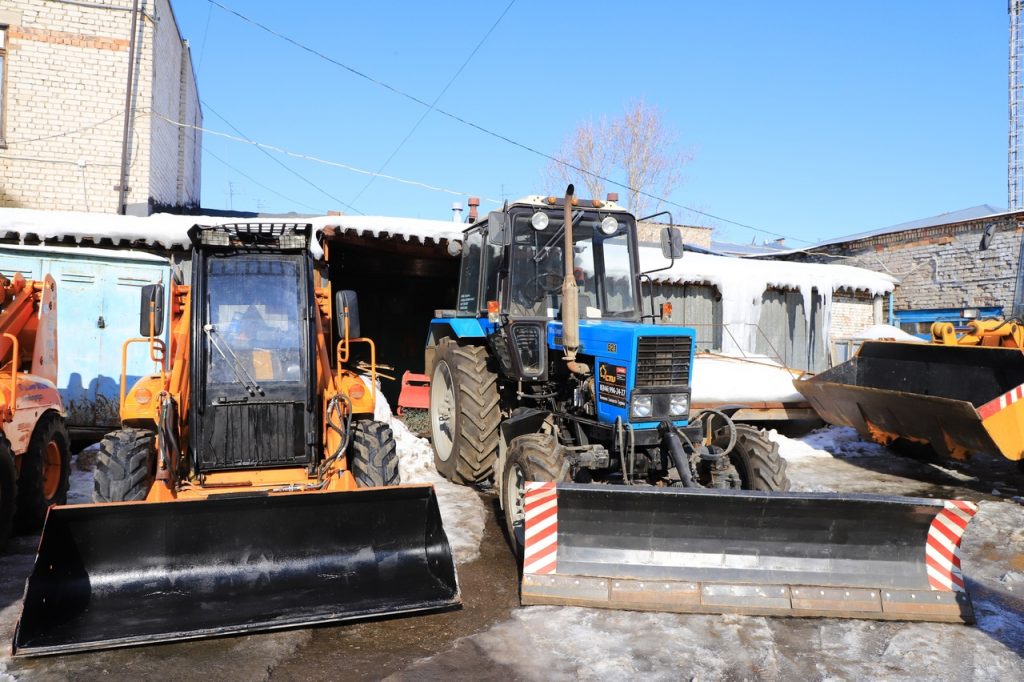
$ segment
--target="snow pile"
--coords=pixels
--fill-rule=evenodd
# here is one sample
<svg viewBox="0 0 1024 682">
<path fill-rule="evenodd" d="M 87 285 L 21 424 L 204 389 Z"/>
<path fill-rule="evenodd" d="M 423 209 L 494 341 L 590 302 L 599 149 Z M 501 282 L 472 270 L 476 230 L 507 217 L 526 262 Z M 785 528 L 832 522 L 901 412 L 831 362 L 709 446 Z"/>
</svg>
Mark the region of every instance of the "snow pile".
<svg viewBox="0 0 1024 682">
<path fill-rule="evenodd" d="M 190 247 L 187 231 L 195 224 L 211 225 L 266 222 L 311 223 L 316 234 L 330 226 L 343 233 L 347 232 L 378 237 L 396 236 L 427 243 L 445 240 L 461 240 L 464 225 L 449 221 L 429 220 L 380 216 L 339 216 L 242 218 L 218 216 L 192 216 L 160 213 L 144 217 L 70 211 L 50 211 L 14 208 L 0 208 L 0 235 L 13 232 L 22 239 L 31 234 L 42 240 L 72 238 L 77 244 L 87 240 L 96 243 L 108 238 L 115 244 L 122 242 L 134 243 L 139 241 L 167 249 Z M 314 239 L 311 249 L 318 258 L 322 254 L 318 242 Z"/>
<path fill-rule="evenodd" d="M 722 324 L 743 330 L 735 340 L 731 334 L 722 340 L 727 351 L 754 348 L 764 291 L 769 288 L 798 290 L 802 296 L 805 317 L 811 314 L 814 292 L 822 299 L 823 329 L 829 329 L 832 294 L 839 289 L 868 292 L 873 295 L 884 295 L 894 290 L 896 281 L 892 276 L 847 265 L 751 259 L 687 252 L 668 269 L 655 274 L 655 281 L 670 283 L 706 283 L 716 287 L 722 297 Z M 641 272 L 665 267 L 668 263 L 658 248 L 641 246 L 639 250 Z"/>
<path fill-rule="evenodd" d="M 83 470 L 77 463 L 70 468 L 69 487 L 67 498 L 67 504 L 92 504 L 94 464 L 88 470 Z M 82 450 L 76 457 L 86 459 L 89 454 L 93 453 L 99 449 L 100 443 L 95 443 Z"/>
<path fill-rule="evenodd" d="M 473 489 L 453 484 L 440 476 L 433 465 L 433 449 L 428 441 L 413 434 L 400 419 L 394 416 L 388 403 L 378 390 L 374 418 L 390 425 L 395 436 L 399 459 L 399 466 L 402 483 L 428 483 L 433 485 L 437 496 L 443 523 L 457 563 L 470 563 L 479 556 L 479 548 L 483 535 L 486 516 L 485 507 Z M 363 378 L 369 385 L 369 379 Z"/>
<path fill-rule="evenodd" d="M 794 403 L 804 402 L 803 396 L 794 388 L 793 379 L 799 377 L 801 372 L 789 369 L 763 356 L 745 356 L 716 353 L 697 353 L 694 360 L 691 401 L 696 405 L 739 403 Z"/>
<path fill-rule="evenodd" d="M 870 326 L 853 335 L 851 338 L 861 340 L 890 340 L 903 342 L 922 343 L 927 343 L 926 341 L 918 337 L 908 333 L 897 327 L 885 324 L 879 324 Z"/>
</svg>

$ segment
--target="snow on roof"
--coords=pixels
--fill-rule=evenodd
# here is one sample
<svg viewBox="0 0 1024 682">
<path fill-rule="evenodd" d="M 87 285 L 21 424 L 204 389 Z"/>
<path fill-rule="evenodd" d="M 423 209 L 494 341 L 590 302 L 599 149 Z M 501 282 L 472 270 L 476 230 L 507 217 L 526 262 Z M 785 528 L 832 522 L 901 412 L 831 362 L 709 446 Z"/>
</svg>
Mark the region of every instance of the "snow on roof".
<svg viewBox="0 0 1024 682">
<path fill-rule="evenodd" d="M 351 233 L 378 238 L 396 237 L 428 243 L 461 238 L 465 225 L 450 221 L 428 220 L 379 216 L 318 216 L 306 218 L 243 218 L 224 216 L 157 214 L 145 217 L 98 213 L 10 208 L 0 208 L 0 236 L 13 233 L 20 241 L 32 234 L 40 240 L 72 240 L 77 244 L 144 244 L 169 249 L 185 249 L 191 246 L 186 232 L 195 224 L 216 225 L 233 223 L 282 222 L 310 223 L 317 233 L 329 226 L 336 227 L 336 232 Z M 311 249 L 319 256 L 319 245 L 314 243 Z"/>
</svg>

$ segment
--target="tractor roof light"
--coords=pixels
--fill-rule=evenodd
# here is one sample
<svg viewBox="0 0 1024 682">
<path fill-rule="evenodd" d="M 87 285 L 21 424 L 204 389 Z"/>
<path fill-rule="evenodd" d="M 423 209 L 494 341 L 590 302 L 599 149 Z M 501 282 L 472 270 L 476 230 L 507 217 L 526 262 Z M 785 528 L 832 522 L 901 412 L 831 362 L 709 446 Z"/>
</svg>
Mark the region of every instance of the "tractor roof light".
<svg viewBox="0 0 1024 682">
<path fill-rule="evenodd" d="M 618 230 L 619 224 L 618 220 L 612 216 L 607 216 L 600 222 L 600 228 L 602 233 L 609 236 L 614 234 Z"/>
<path fill-rule="evenodd" d="M 543 231 L 549 226 L 549 217 L 544 211 L 536 211 L 531 218 L 531 226 L 538 231 Z"/>
</svg>

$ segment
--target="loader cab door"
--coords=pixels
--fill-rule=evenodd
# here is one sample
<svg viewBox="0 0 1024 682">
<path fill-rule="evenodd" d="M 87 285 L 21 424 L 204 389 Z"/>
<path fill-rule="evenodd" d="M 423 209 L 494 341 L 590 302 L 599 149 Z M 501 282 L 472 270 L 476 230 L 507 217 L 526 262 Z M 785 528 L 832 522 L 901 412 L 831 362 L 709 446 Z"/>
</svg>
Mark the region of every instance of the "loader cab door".
<svg viewBox="0 0 1024 682">
<path fill-rule="evenodd" d="M 194 307 L 196 348 L 200 350 L 193 369 L 199 388 L 195 407 L 202 412 L 192 423 L 199 426 L 199 433 L 193 434 L 197 466 L 201 472 L 309 465 L 310 452 L 305 436 L 313 427 L 313 402 L 311 398 L 311 336 L 307 311 L 310 295 L 307 257 L 299 253 L 207 252 L 198 257 L 202 304 Z"/>
</svg>

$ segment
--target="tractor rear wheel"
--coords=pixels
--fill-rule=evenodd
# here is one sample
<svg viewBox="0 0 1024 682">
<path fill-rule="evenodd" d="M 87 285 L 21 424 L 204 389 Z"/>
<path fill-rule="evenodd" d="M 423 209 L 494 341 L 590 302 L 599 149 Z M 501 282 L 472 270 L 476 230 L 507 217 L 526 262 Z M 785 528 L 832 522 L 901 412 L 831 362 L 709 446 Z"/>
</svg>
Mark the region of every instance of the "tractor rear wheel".
<svg viewBox="0 0 1024 682">
<path fill-rule="evenodd" d="M 349 466 L 360 487 L 378 487 L 400 485 L 400 477 L 395 439 L 391 427 L 382 422 L 365 420 L 352 423 L 352 442 L 349 452 Z"/>
<path fill-rule="evenodd" d="M 42 528 L 49 506 L 56 504 L 66 504 L 71 461 L 70 452 L 70 441 L 64 421 L 57 413 L 48 412 L 39 419 L 33 431 L 27 450 L 22 456 L 21 469 L 18 480 L 17 509 L 14 524 L 17 533 L 37 533 Z"/>
<path fill-rule="evenodd" d="M 138 501 L 145 499 L 152 484 L 155 468 L 155 433 L 149 430 L 134 428 L 126 428 L 107 434 L 102 441 L 94 474 L 94 484 L 93 499 L 95 503 Z"/>
<path fill-rule="evenodd" d="M 770 440 L 765 431 L 746 424 L 735 424 L 736 432 L 736 442 L 729 456 L 731 462 L 738 472 L 742 483 L 742 489 L 768 491 L 789 491 L 790 485 L 786 472 L 787 462 L 780 456 L 778 444 Z M 723 448 L 727 446 L 730 438 L 729 429 L 723 428 L 716 431 L 713 444 Z"/>
<path fill-rule="evenodd" d="M 564 450 L 553 434 L 528 434 L 514 438 L 510 444 L 508 454 L 501 477 L 500 487 L 501 500 L 509 538 L 518 557 L 521 559 L 524 545 L 525 517 L 524 495 L 526 481 L 545 482 L 564 482 L 570 479 L 568 467 L 564 466 Z"/>
<path fill-rule="evenodd" d="M 17 487 L 17 477 L 15 464 L 9 443 L 4 435 L 0 433 L 0 550 L 3 547 L 10 533 L 15 512 L 15 502 Z"/>
<path fill-rule="evenodd" d="M 430 402 L 430 423 L 435 467 L 441 475 L 452 482 L 469 485 L 485 482 L 494 476 L 493 466 L 498 450 L 498 428 L 501 417 L 496 374 L 488 368 L 486 348 L 474 346 L 461 346 L 449 339 L 442 339 L 438 344 L 431 385 Z"/>
</svg>

